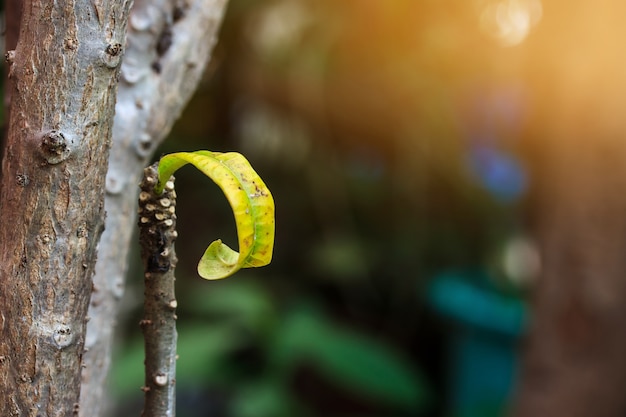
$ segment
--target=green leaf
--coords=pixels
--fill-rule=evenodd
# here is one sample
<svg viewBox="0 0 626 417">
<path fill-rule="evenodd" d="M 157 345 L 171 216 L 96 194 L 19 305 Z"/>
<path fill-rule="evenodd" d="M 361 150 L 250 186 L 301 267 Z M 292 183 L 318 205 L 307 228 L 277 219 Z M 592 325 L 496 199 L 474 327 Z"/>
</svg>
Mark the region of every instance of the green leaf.
<svg viewBox="0 0 626 417">
<path fill-rule="evenodd" d="M 277 365 L 291 369 L 299 362 L 306 361 L 314 364 L 316 370 L 331 380 L 348 389 L 371 400 L 401 408 L 415 410 L 425 408 L 430 398 L 430 389 L 425 377 L 400 354 L 384 343 L 364 334 L 355 333 L 350 330 L 334 324 L 322 315 L 314 311 L 300 311 L 293 313 L 288 319 L 278 340 L 274 360 Z"/>
<path fill-rule="evenodd" d="M 245 332 L 255 336 L 264 338 L 272 334 L 276 327 L 279 313 L 276 304 L 265 288 L 256 284 L 255 277 L 249 275 L 242 279 L 228 282 L 216 287 L 207 288 L 206 286 L 195 288 L 187 296 L 190 300 L 186 308 L 186 312 L 210 319 L 219 318 L 219 323 L 227 323 L 236 327 L 245 329 Z"/>
<path fill-rule="evenodd" d="M 177 362 L 177 384 L 179 388 L 191 387 L 195 384 L 205 383 L 218 385 L 228 383 L 226 374 L 223 369 L 223 364 L 240 343 L 238 329 L 231 326 L 213 323 L 195 323 L 179 329 L 177 354 L 180 358 Z M 141 399 L 142 395 L 138 388 L 143 385 L 144 377 L 144 361 L 145 357 L 144 342 L 141 337 L 137 337 L 120 349 L 112 365 L 111 379 L 113 392 L 119 399 L 126 400 L 132 396 Z"/>
<path fill-rule="evenodd" d="M 198 272 L 201 277 L 212 280 L 228 277 L 241 268 L 266 266 L 271 261 L 275 235 L 274 203 L 271 193 L 264 183 L 245 158 L 239 153 L 224 153 L 204 151 L 182 152 L 165 155 L 159 162 L 158 174 L 159 178 L 155 191 L 161 194 L 166 182 L 174 172 L 187 164 L 192 164 L 211 179 L 222 189 L 230 204 L 235 217 L 238 238 L 239 252 L 232 249 L 218 239 L 209 245 L 199 263 Z"/>
<path fill-rule="evenodd" d="M 294 415 L 294 410 L 293 397 L 285 385 L 278 381 L 268 378 L 262 378 L 264 379 L 248 381 L 244 383 L 240 383 L 230 407 L 231 415 L 237 417 L 288 417 Z"/>
</svg>

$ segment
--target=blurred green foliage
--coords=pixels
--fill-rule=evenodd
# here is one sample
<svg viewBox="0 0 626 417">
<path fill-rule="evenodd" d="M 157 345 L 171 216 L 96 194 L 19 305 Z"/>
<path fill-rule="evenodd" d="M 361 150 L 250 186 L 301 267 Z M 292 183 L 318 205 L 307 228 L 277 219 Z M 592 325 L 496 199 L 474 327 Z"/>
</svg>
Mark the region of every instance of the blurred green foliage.
<svg viewBox="0 0 626 417">
<path fill-rule="evenodd" d="M 427 405 L 430 395 L 428 385 L 421 373 L 396 351 L 371 335 L 360 334 L 339 325 L 319 311 L 314 304 L 298 303 L 289 311 L 281 311 L 276 302 L 262 287 L 248 278 L 215 288 L 197 292 L 185 302 L 188 307 L 185 311 L 189 318 L 182 316 L 178 346 L 177 385 L 179 392 L 202 389 L 219 391 L 228 394 L 230 401 L 223 405 L 225 414 L 234 417 L 316 415 L 315 406 L 305 397 L 309 388 L 300 388 L 297 380 L 307 373 L 315 373 L 317 378 L 343 391 L 345 396 L 363 400 L 379 409 L 412 416 Z M 122 399 L 142 399 L 137 387 L 142 385 L 143 344 L 138 339 L 125 347 L 125 353 L 116 364 L 112 379 L 117 395 Z M 197 416 L 205 415 L 202 409 L 179 415 Z M 208 395 L 206 401 L 220 402 L 220 398 L 212 398 Z M 263 278 L 256 275 L 255 281 Z"/>
</svg>

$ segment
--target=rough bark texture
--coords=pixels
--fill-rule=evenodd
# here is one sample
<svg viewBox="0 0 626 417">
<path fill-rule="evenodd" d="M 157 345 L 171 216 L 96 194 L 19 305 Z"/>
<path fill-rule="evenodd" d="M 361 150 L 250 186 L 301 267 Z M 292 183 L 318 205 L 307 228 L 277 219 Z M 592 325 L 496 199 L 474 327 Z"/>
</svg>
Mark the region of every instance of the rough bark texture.
<svg viewBox="0 0 626 417">
<path fill-rule="evenodd" d="M 0 416 L 65 416 L 77 414 L 86 317 L 95 265 L 96 247 L 103 227 L 104 215 L 103 209 L 104 185 L 118 73 L 122 55 L 129 1 L 39 1 L 24 1 L 20 36 L 15 52 L 10 55 L 9 72 L 12 99 L 9 131 L 2 167 L 3 174 L 0 192 L 0 327 Z"/>
<path fill-rule="evenodd" d="M 106 183 L 105 207 L 107 214 L 105 231 L 100 242 L 92 300 L 89 310 L 90 320 L 88 324 L 86 345 L 89 350 L 85 353 L 81 399 L 81 409 L 90 411 L 90 417 L 102 416 L 106 402 L 106 377 L 110 366 L 113 334 L 116 314 L 124 289 L 124 282 L 127 269 L 127 254 L 135 221 L 138 187 L 143 169 L 148 163 L 158 145 L 168 133 L 197 86 L 217 39 L 218 31 L 228 0 L 136 0 L 131 11 L 126 48 L 118 92 L 112 146 Z"/>
<path fill-rule="evenodd" d="M 140 323 L 144 334 L 145 344 L 145 385 L 143 389 L 145 396 L 143 417 L 175 417 L 176 354 L 177 336 L 176 326 L 175 269 L 177 260 L 174 248 L 174 243 L 177 236 L 176 227 L 174 177 L 167 183 L 162 194 L 158 195 L 153 191 L 158 181 L 156 164 L 145 169 L 139 196 L 139 222 L 141 253 L 144 269 L 145 292 L 144 297 L 144 316 Z"/>
<path fill-rule="evenodd" d="M 5 0 L 5 39 L 5 52 L 10 51 L 15 49 L 19 35 L 20 23 L 22 12 L 22 0 Z M 0 134 L 0 161 L 3 157 L 6 138 L 8 127 L 8 116 L 10 112 L 11 89 L 6 87 L 10 86 L 8 76 L 9 72 L 5 65 L 4 72 L 4 86 L 5 84 L 4 99 L 5 123 Z M 0 170 L 0 178 L 2 176 Z"/>
</svg>

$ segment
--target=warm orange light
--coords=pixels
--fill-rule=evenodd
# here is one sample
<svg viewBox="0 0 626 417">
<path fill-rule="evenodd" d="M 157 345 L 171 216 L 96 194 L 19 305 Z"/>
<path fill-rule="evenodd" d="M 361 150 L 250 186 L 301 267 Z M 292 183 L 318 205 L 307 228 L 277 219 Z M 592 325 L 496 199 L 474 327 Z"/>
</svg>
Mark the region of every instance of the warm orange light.
<svg viewBox="0 0 626 417">
<path fill-rule="evenodd" d="M 490 2 L 484 7 L 481 14 L 481 28 L 489 35 L 493 37 L 503 46 L 512 46 L 520 44 L 527 36 L 535 25 L 540 21 L 542 14 L 542 6 L 540 0 L 500 0 L 502 1 Z"/>
</svg>

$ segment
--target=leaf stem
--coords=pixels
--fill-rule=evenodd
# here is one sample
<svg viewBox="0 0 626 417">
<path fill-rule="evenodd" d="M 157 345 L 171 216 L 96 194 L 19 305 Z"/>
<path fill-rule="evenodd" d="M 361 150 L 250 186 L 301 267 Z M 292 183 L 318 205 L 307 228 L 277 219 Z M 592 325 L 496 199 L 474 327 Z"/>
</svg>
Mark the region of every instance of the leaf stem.
<svg viewBox="0 0 626 417">
<path fill-rule="evenodd" d="M 158 182 L 157 163 L 145 169 L 139 197 L 139 219 L 141 254 L 144 267 L 145 294 L 144 301 L 144 316 L 140 323 L 145 338 L 145 385 L 142 389 L 145 393 L 143 417 L 175 417 L 176 346 L 177 338 L 175 311 L 177 304 L 174 290 L 176 257 L 174 247 L 174 242 L 177 236 L 176 227 L 174 177 L 167 181 L 162 194 L 156 194 L 154 185 Z"/>
</svg>

